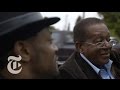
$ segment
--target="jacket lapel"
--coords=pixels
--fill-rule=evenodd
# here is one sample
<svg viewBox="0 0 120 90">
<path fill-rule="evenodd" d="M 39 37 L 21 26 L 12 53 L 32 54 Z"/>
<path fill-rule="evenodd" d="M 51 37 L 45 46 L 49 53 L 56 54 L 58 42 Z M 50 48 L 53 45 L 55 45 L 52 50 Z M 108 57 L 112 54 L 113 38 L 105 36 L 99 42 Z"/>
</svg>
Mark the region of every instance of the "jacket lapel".
<svg viewBox="0 0 120 90">
<path fill-rule="evenodd" d="M 100 77 L 93 69 L 80 55 L 81 54 L 77 53 L 75 55 L 76 58 L 75 59 L 77 63 L 82 70 L 85 74 L 88 79 L 100 79 Z"/>
</svg>

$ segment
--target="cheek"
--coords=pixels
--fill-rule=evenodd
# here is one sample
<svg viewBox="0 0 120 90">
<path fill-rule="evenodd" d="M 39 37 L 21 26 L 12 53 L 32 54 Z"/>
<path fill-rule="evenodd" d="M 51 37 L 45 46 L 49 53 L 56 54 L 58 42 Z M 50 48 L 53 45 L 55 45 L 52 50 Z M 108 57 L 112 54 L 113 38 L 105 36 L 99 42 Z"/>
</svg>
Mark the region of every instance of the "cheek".
<svg viewBox="0 0 120 90">
<path fill-rule="evenodd" d="M 49 59 L 54 57 L 55 53 L 54 48 L 53 50 L 52 46 L 47 46 L 44 50 L 44 52 L 46 56 L 46 58 L 48 58 Z"/>
<path fill-rule="evenodd" d="M 44 62 L 48 65 L 49 63 L 51 66 L 51 63 L 55 63 L 55 59 L 54 61 L 55 56 L 55 52 L 53 48 L 49 45 L 50 46 L 47 46 L 43 48 L 41 48 L 40 52 L 41 56 L 40 54 L 41 58 L 40 56 L 41 60 L 45 60 L 47 62 Z"/>
<path fill-rule="evenodd" d="M 98 58 L 99 56 L 99 49 L 94 47 L 87 47 L 89 48 L 85 48 L 84 51 L 83 51 L 85 56 L 89 58 Z"/>
<path fill-rule="evenodd" d="M 50 46 L 43 49 L 42 47 L 43 50 L 41 50 L 41 57 L 40 57 L 42 61 L 42 64 L 45 70 L 46 71 L 51 72 L 55 72 L 57 69 L 56 58 L 54 49 Z"/>
</svg>

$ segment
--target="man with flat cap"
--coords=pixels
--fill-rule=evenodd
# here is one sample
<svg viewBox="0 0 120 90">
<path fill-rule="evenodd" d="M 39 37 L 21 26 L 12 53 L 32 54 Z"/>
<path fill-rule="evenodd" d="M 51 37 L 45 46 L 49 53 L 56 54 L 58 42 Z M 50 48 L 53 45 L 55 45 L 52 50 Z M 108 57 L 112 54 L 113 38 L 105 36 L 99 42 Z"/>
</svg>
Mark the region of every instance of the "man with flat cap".
<svg viewBox="0 0 120 90">
<path fill-rule="evenodd" d="M 58 68 L 56 62 L 57 57 L 56 52 L 58 49 L 52 42 L 51 34 L 52 34 L 50 30 L 50 25 L 51 25 L 59 21 L 61 19 L 57 17 L 47 18 L 43 18 L 39 12 L 0 12 L 0 78 L 3 79 L 54 79 L 58 74 Z"/>
</svg>

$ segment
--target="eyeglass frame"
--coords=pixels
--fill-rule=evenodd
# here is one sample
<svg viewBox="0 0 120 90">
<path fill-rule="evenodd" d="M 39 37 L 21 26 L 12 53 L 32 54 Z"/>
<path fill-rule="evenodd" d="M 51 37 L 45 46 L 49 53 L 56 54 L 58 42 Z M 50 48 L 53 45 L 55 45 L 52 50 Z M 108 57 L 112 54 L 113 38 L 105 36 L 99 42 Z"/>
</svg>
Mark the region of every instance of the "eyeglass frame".
<svg viewBox="0 0 120 90">
<path fill-rule="evenodd" d="M 107 41 L 108 40 L 104 40 L 104 41 L 96 43 L 84 42 L 83 40 L 82 43 L 85 43 L 97 46 L 101 47 L 103 47 L 105 45 L 105 41 L 111 45 L 112 46 L 117 45 L 113 43 L 113 40 Z M 78 43 L 78 42 L 77 41 L 77 43 Z M 112 43 L 111 44 L 111 42 L 112 42 Z M 101 43 L 101 46 L 100 45 Z M 103 44 L 103 45 L 102 46 L 102 44 Z"/>
</svg>

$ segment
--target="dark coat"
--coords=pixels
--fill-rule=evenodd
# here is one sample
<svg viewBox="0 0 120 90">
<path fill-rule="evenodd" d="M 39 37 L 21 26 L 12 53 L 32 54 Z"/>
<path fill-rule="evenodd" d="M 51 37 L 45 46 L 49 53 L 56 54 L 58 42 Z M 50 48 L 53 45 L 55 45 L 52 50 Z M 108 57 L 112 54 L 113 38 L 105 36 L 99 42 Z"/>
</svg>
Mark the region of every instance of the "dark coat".
<svg viewBox="0 0 120 90">
<path fill-rule="evenodd" d="M 64 79 L 101 79 L 99 75 L 95 72 L 91 66 L 84 60 L 83 59 L 79 54 L 80 53 L 75 52 L 63 65 L 59 68 L 61 78 Z"/>
</svg>

